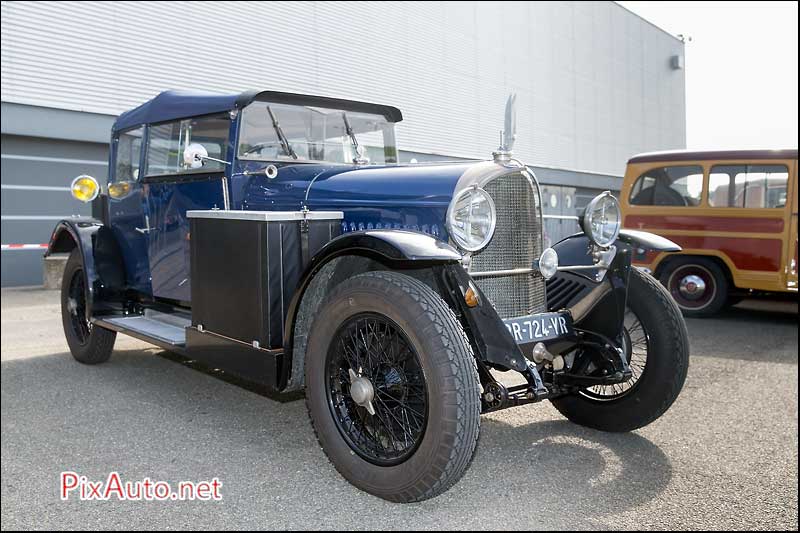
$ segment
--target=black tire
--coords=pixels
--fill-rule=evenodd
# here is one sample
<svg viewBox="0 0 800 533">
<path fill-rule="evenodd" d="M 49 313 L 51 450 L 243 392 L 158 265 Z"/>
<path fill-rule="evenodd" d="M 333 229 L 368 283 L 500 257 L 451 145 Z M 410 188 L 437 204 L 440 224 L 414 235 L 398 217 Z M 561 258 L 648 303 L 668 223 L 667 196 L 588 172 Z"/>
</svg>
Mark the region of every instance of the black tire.
<svg viewBox="0 0 800 533">
<path fill-rule="evenodd" d="M 648 351 L 646 364 L 635 386 L 616 398 L 599 400 L 580 393 L 552 400 L 557 410 L 570 420 L 581 425 L 604 431 L 615 432 L 627 432 L 643 427 L 660 417 L 672 404 L 680 393 L 687 375 L 689 360 L 689 344 L 685 323 L 677 306 L 663 286 L 646 273 L 633 269 L 630 276 L 628 306 L 642 324 L 647 337 Z"/>
<path fill-rule="evenodd" d="M 108 360 L 112 353 L 116 336 L 116 332 L 99 327 L 88 322 L 85 316 L 86 294 L 82 258 L 77 247 L 71 253 L 66 264 L 62 280 L 61 295 L 61 305 L 62 323 L 66 339 L 72 355 L 78 361 L 85 364 L 95 364 L 102 363 Z"/>
<path fill-rule="evenodd" d="M 660 276 L 660 280 L 674 299 L 684 316 L 691 317 L 705 317 L 712 316 L 720 312 L 725 306 L 728 299 L 729 284 L 727 277 L 718 263 L 711 259 L 700 257 L 684 257 L 670 261 Z M 695 276 L 703 282 L 705 287 L 700 297 L 683 293 L 681 289 L 681 281 L 688 276 Z"/>
<path fill-rule="evenodd" d="M 725 308 L 730 308 L 735 306 L 745 300 L 746 297 L 744 296 L 733 294 L 729 294 L 725 303 Z"/>
<path fill-rule="evenodd" d="M 307 407 L 318 441 L 333 465 L 351 484 L 369 493 L 393 502 L 414 502 L 431 498 L 447 490 L 461 478 L 471 462 L 479 435 L 480 413 L 480 387 L 475 360 L 465 333 L 450 308 L 431 288 L 414 278 L 395 272 L 378 271 L 361 274 L 339 284 L 322 305 L 309 334 L 305 373 Z M 350 401 L 350 430 L 356 416 L 367 417 L 353 402 L 355 396 L 345 398 L 344 387 L 334 400 L 330 390 L 333 372 L 329 366 L 337 339 L 347 338 L 339 332 L 361 316 L 377 317 L 396 326 L 418 364 L 418 374 L 423 376 L 427 413 L 416 434 L 416 447 L 398 464 L 378 464 L 365 456 L 352 439 L 346 439 L 340 416 Z M 366 354 L 378 353 L 367 349 Z"/>
</svg>

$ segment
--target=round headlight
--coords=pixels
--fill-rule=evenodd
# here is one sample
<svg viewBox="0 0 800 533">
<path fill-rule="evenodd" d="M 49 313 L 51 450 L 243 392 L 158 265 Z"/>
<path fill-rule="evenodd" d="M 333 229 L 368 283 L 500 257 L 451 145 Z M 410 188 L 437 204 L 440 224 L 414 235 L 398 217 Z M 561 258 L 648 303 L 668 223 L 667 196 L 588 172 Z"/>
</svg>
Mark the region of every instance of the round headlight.
<svg viewBox="0 0 800 533">
<path fill-rule="evenodd" d="M 100 187 L 97 181 L 93 177 L 86 175 L 81 175 L 74 179 L 70 187 L 73 197 L 83 202 L 91 202 L 97 197 L 100 191 Z"/>
<path fill-rule="evenodd" d="M 558 256 L 556 251 L 551 248 L 545 249 L 540 258 L 538 264 L 538 269 L 544 279 L 547 280 L 553 277 L 558 272 Z"/>
<path fill-rule="evenodd" d="M 475 187 L 459 192 L 449 206 L 447 216 L 447 224 L 450 235 L 459 247 L 466 251 L 474 252 L 482 249 L 489 243 L 495 230 L 496 218 L 495 205 L 490 195 L 481 188 Z"/>
<path fill-rule="evenodd" d="M 588 205 L 587 205 L 581 218 L 581 225 L 583 230 L 596 245 L 604 248 L 609 246 L 615 242 L 619 234 L 621 223 L 621 215 L 619 203 L 616 199 L 608 190 L 595 197 Z"/>
</svg>

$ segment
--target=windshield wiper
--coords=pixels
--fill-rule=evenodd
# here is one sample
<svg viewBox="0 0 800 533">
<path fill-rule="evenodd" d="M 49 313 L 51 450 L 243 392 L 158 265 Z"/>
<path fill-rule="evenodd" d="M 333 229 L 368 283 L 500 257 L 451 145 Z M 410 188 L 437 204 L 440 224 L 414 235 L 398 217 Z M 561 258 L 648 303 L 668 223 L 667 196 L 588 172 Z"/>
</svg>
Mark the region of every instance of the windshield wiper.
<svg viewBox="0 0 800 533">
<path fill-rule="evenodd" d="M 346 113 L 343 110 L 342 117 L 344 122 L 345 128 L 346 133 L 350 139 L 355 151 L 355 156 L 353 159 L 353 163 L 360 164 L 367 163 L 368 159 L 364 158 L 361 154 L 359 150 L 359 145 L 356 137 L 347 117 Z"/>
<path fill-rule="evenodd" d="M 284 151 L 288 155 L 297 161 L 298 157 L 291 147 L 281 128 L 279 123 L 277 119 L 270 106 L 267 106 L 267 110 L 272 122 L 273 127 L 278 137 Z"/>
</svg>

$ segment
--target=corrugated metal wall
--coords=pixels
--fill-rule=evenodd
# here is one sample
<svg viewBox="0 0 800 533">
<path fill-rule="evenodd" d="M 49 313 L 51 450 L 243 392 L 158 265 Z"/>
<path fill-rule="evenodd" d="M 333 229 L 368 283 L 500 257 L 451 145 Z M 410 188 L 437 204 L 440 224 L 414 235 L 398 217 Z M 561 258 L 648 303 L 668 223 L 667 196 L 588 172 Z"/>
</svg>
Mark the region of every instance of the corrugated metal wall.
<svg viewBox="0 0 800 533">
<path fill-rule="evenodd" d="M 2 192 L 2 229 L 0 238 L 3 244 L 24 244 L 33 245 L 47 243 L 58 220 L 75 215 L 91 215 L 91 206 L 74 200 L 69 193 L 70 178 L 88 172 L 103 182 L 107 177 L 107 145 L 102 144 L 9 135 L 2 135 L 2 145 L 0 157 L 0 177 Z M 2 279 L 2 286 L 17 285 L 40 285 L 42 281 L 42 261 L 43 249 L 28 248 L 5 250 L 0 255 Z"/>
<path fill-rule="evenodd" d="M 2 2 L 2 101 L 115 115 L 142 102 L 168 87 L 227 91 L 261 88 L 355 98 L 397 105 L 407 117 L 399 131 L 400 146 L 407 150 L 482 157 L 497 146 L 505 98 L 511 90 L 519 94 L 517 155 L 529 163 L 620 174 L 629 155 L 642 151 L 685 146 L 684 71 L 670 69 L 670 56 L 683 53 L 682 43 L 611 2 L 14 2 Z"/>
</svg>

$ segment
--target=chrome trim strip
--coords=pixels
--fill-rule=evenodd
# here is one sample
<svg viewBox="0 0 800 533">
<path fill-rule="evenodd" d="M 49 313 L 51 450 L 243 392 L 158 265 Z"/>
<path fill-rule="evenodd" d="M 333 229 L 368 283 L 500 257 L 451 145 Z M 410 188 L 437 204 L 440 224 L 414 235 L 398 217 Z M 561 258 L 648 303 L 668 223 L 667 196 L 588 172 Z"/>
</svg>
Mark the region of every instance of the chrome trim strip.
<svg viewBox="0 0 800 533">
<path fill-rule="evenodd" d="M 474 278 L 517 275 L 538 272 L 538 269 L 534 268 L 519 268 L 515 269 L 476 272 L 469 272 L 469 275 Z M 602 269 L 608 269 L 609 264 L 604 261 L 601 261 L 592 265 L 559 266 L 557 271 L 578 271 Z"/>
<path fill-rule="evenodd" d="M 591 265 L 584 265 L 562 266 L 558 266 L 558 271 L 579 271 L 601 269 L 607 269 L 609 265 L 605 264 L 601 262 Z"/>
<path fill-rule="evenodd" d="M 191 328 L 196 330 L 200 333 L 217 337 L 255 349 L 267 355 L 279 355 L 283 353 L 283 349 L 271 349 L 260 347 L 260 344 L 257 348 L 255 344 L 236 339 L 205 329 L 206 328 L 201 329 L 195 326 L 188 326 L 187 329 Z"/>
<path fill-rule="evenodd" d="M 283 230 L 283 224 L 278 224 L 279 232 L 279 254 L 280 276 L 280 281 L 281 285 L 280 290 L 281 314 L 282 318 L 286 316 L 284 310 L 284 285 L 285 281 L 284 274 Z M 281 338 L 284 338 L 285 330 L 284 321 L 281 319 Z"/>
<path fill-rule="evenodd" d="M 220 219 L 246 220 L 261 221 L 286 221 L 343 219 L 343 212 L 339 211 L 309 211 L 304 213 L 303 211 L 253 211 L 221 210 L 193 210 L 187 211 L 187 218 Z"/>
<path fill-rule="evenodd" d="M 581 219 L 577 216 L 573 215 L 542 215 L 543 218 L 546 219 L 567 220 L 578 221 Z"/>
<path fill-rule="evenodd" d="M 531 273 L 538 272 L 538 270 L 531 268 L 516 268 L 518 269 L 498 270 L 492 271 L 474 272 L 470 272 L 469 275 L 474 278 L 505 276 L 518 275 Z"/>
<path fill-rule="evenodd" d="M 225 210 L 230 210 L 230 201 L 229 196 L 228 181 L 227 176 L 223 175 L 222 180 L 223 204 Z"/>
</svg>

